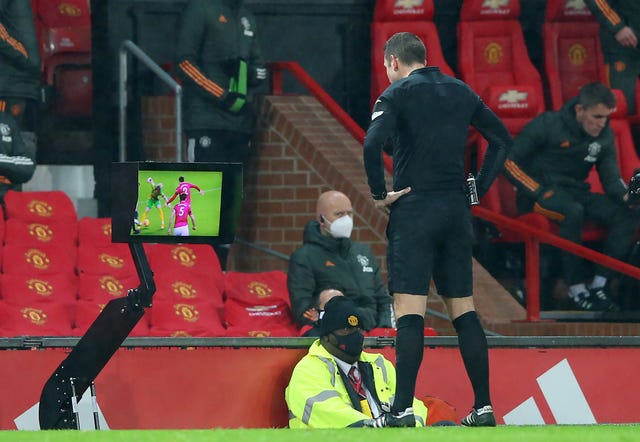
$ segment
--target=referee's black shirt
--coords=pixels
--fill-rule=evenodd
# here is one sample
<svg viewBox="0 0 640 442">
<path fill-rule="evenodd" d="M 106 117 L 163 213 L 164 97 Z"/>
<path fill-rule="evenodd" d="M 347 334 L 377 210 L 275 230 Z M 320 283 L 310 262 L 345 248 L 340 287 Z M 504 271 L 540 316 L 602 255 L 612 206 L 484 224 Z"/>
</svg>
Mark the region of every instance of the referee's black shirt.
<svg viewBox="0 0 640 442">
<path fill-rule="evenodd" d="M 389 138 L 394 138 L 393 155 L 394 173 L 393 189 L 397 191 L 411 185 L 412 191 L 459 190 L 464 183 L 465 175 L 464 152 L 470 124 L 476 128 L 489 142 L 487 153 L 477 179 L 477 187 L 480 197 L 485 193 L 501 168 L 512 143 L 512 139 L 502 122 L 464 82 L 441 73 L 439 68 L 430 66 L 414 70 L 410 75 L 391 84 L 376 101 L 364 144 L 364 162 L 370 188 L 373 195 L 382 194 L 385 190 L 382 150 L 385 143 Z"/>
</svg>

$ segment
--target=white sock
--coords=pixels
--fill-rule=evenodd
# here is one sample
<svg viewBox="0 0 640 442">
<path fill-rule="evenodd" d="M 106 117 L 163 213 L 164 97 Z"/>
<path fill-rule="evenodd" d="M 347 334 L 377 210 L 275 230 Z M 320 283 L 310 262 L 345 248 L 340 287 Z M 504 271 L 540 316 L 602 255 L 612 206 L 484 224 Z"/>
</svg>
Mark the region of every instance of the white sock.
<svg viewBox="0 0 640 442">
<path fill-rule="evenodd" d="M 600 275 L 595 275 L 589 287 L 593 289 L 598 288 L 603 288 L 606 284 L 608 279 Z"/>
<path fill-rule="evenodd" d="M 571 285 L 569 288 L 569 296 L 573 298 L 575 298 L 581 293 L 588 292 L 588 291 L 584 283 L 580 283 L 580 284 Z"/>
</svg>

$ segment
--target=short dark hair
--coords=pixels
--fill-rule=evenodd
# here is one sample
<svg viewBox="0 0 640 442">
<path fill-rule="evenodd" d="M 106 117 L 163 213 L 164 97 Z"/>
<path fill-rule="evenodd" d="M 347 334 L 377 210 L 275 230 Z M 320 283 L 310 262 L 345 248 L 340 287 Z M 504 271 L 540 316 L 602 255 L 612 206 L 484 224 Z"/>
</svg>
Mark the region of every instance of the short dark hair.
<svg viewBox="0 0 640 442">
<path fill-rule="evenodd" d="M 188 195 L 185 193 L 181 193 L 179 196 L 180 201 L 182 201 L 186 200 Z"/>
<path fill-rule="evenodd" d="M 396 57 L 402 62 L 409 65 L 416 63 L 425 63 L 426 57 L 426 49 L 423 42 L 414 34 L 407 32 L 399 32 L 390 37 L 385 44 L 384 49 L 384 56 L 387 61 L 390 57 L 392 55 Z"/>
<path fill-rule="evenodd" d="M 184 176 L 179 176 L 179 182 L 184 182 L 184 178 L 185 180 Z"/>
<path fill-rule="evenodd" d="M 578 95 L 578 102 L 582 107 L 586 109 L 599 104 L 602 104 L 610 109 L 616 108 L 616 101 L 615 96 L 609 88 L 603 84 L 598 82 L 593 82 L 583 85 L 580 89 Z"/>
</svg>

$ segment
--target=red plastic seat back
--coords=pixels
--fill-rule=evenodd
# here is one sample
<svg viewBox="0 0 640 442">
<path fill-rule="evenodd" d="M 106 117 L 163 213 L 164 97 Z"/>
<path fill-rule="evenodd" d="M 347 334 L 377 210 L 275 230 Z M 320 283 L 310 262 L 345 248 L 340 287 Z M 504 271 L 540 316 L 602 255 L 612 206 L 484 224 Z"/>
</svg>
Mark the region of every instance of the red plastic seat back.
<svg viewBox="0 0 640 442">
<path fill-rule="evenodd" d="M 119 243 L 104 247 L 95 247 L 83 246 L 78 248 L 78 262 L 77 267 L 79 274 L 112 275 L 122 279 L 138 275 L 129 249 L 126 244 L 119 244 Z"/>
<path fill-rule="evenodd" d="M 580 87 L 587 83 L 595 81 L 607 83 L 605 67 L 600 45 L 599 32 L 599 25 L 584 3 L 573 0 L 548 0 L 545 12 L 545 21 L 542 27 L 542 33 L 544 45 L 545 74 L 549 85 L 549 91 L 552 109 L 556 110 L 561 108 L 564 103 L 576 95 Z"/>
<path fill-rule="evenodd" d="M 465 0 L 462 5 L 460 22 L 458 24 L 458 62 L 461 76 L 482 98 L 486 98 L 487 89 L 491 86 L 509 85 L 530 86 L 540 98 L 538 112 L 544 111 L 544 96 L 540 76 L 530 60 L 518 18 L 520 11 L 520 3 L 516 0 L 506 0 L 502 2 L 488 2 L 484 0 Z"/>
<path fill-rule="evenodd" d="M 375 4 L 374 17 L 374 22 L 421 21 L 432 21 L 434 17 L 435 8 L 432 0 L 403 1 L 393 0 L 377 0 Z"/>
<path fill-rule="evenodd" d="M 78 240 L 80 246 L 87 245 L 94 246 L 107 246 L 112 244 L 111 237 L 111 218 L 102 218 L 84 217 L 79 220 L 78 227 Z"/>
<path fill-rule="evenodd" d="M 67 222 L 77 227 L 77 213 L 71 200 L 63 191 L 38 191 L 22 192 L 9 190 L 4 197 L 5 205 L 5 210 L 7 219 L 14 218 L 29 222 L 37 222 L 46 223 L 59 221 L 60 222 Z"/>
<path fill-rule="evenodd" d="M 418 36 L 424 42 L 427 52 L 427 65 L 432 66 L 438 66 L 443 73 L 453 76 L 455 75 L 453 71 L 444 58 L 438 33 L 434 23 L 427 21 L 403 21 L 399 22 L 373 22 L 371 32 L 372 40 L 372 50 L 371 103 L 373 104 L 380 94 L 390 85 L 384 67 L 384 56 L 383 49 L 386 42 L 391 36 L 398 32 L 410 32 Z"/>
</svg>

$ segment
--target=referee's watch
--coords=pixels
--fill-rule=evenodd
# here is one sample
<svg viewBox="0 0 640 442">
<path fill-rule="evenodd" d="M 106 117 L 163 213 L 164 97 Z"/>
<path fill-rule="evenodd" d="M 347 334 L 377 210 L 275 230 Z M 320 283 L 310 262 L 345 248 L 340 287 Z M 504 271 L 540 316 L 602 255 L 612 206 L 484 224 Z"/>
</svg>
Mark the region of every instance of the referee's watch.
<svg viewBox="0 0 640 442">
<path fill-rule="evenodd" d="M 384 191 L 378 194 L 372 194 L 372 198 L 375 200 L 383 200 L 385 199 L 387 195 L 387 191 L 385 189 Z"/>
</svg>

